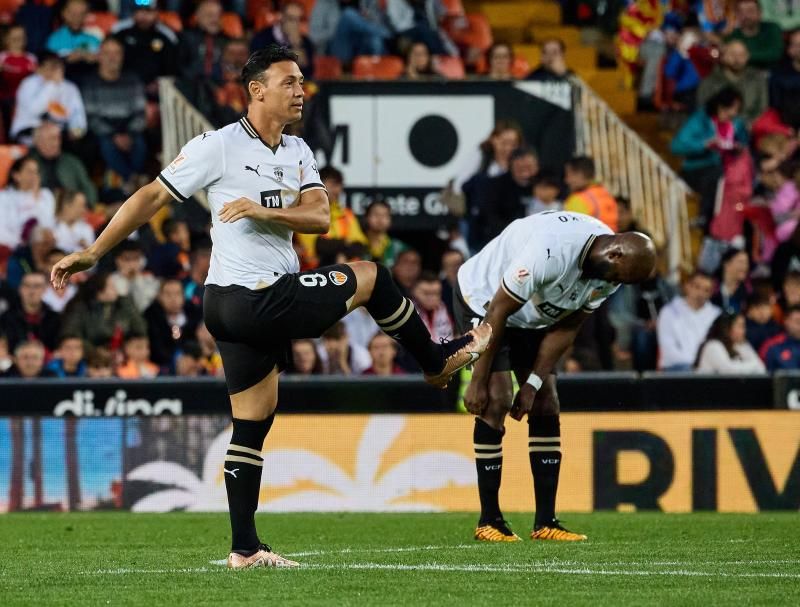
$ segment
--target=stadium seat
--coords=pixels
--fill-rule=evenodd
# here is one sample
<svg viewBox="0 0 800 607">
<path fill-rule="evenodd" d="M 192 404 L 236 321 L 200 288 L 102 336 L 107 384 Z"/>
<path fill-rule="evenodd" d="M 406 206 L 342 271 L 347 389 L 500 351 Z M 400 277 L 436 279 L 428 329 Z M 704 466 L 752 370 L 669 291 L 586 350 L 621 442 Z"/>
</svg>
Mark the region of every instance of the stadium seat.
<svg viewBox="0 0 800 607">
<path fill-rule="evenodd" d="M 528 44 L 522 45 L 514 45 L 514 52 L 516 59 L 523 59 L 527 62 L 529 66 L 538 66 L 541 60 L 541 49 L 538 45 Z"/>
<path fill-rule="evenodd" d="M 475 48 L 481 51 L 486 51 L 493 43 L 492 31 L 489 22 L 485 16 L 481 14 L 468 14 L 466 17 L 466 27 L 459 27 L 458 23 L 464 20 L 450 20 L 448 27 L 448 33 L 454 42 L 461 47 Z"/>
<path fill-rule="evenodd" d="M 159 14 L 160 21 L 165 25 L 177 33 L 182 32 L 183 26 L 180 16 L 177 12 L 171 11 L 160 11 Z"/>
<path fill-rule="evenodd" d="M 266 28 L 271 27 L 280 19 L 280 13 L 274 12 L 267 9 L 263 9 L 256 13 L 253 20 L 254 26 L 254 31 L 258 32 Z"/>
<path fill-rule="evenodd" d="M 465 68 L 463 62 L 460 57 L 449 56 L 445 55 L 434 56 L 434 64 L 437 70 L 440 74 L 448 79 L 456 80 L 465 78 Z"/>
<path fill-rule="evenodd" d="M 388 55 L 386 56 L 358 56 L 354 59 L 353 66 L 353 77 L 357 79 L 372 80 L 392 80 L 397 78 L 403 73 L 404 67 L 404 63 L 399 57 Z"/>
<path fill-rule="evenodd" d="M 94 29 L 101 32 L 103 38 L 109 34 L 111 30 L 118 20 L 118 18 L 116 14 L 109 12 L 94 12 L 88 14 L 86 19 L 85 26 L 89 30 Z"/>
<path fill-rule="evenodd" d="M 231 12 L 224 12 L 221 19 L 222 30 L 225 35 L 231 38 L 241 38 L 244 34 L 244 28 L 240 17 L 237 13 Z"/>
<path fill-rule="evenodd" d="M 451 17 L 456 17 L 465 15 L 465 12 L 462 0 L 443 0 L 443 4 L 445 8 L 446 12 L 446 16 Z"/>
<path fill-rule="evenodd" d="M 340 78 L 342 74 L 342 66 L 340 61 L 337 57 L 331 56 L 323 56 L 317 55 L 314 59 L 314 72 L 315 80 L 335 80 Z"/>
<path fill-rule="evenodd" d="M 5 187 L 9 177 L 9 172 L 11 167 L 15 161 L 23 156 L 27 153 L 27 147 L 20 145 L 0 145 L 0 188 Z"/>
</svg>

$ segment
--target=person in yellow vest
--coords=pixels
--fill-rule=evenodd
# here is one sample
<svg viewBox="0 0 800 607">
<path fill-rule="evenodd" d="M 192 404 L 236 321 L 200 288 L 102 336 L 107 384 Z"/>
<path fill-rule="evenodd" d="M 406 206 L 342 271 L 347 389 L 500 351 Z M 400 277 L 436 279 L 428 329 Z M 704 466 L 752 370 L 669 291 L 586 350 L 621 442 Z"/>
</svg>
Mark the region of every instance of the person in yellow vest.
<svg viewBox="0 0 800 607">
<path fill-rule="evenodd" d="M 607 191 L 605 187 L 595 181 L 595 165 L 593 160 L 586 156 L 578 156 L 568 161 L 565 166 L 565 181 L 570 191 L 570 195 L 565 202 L 564 207 L 565 211 L 577 212 L 593 216 L 603 222 L 616 232 L 618 228 L 618 207 L 615 198 Z"/>
<path fill-rule="evenodd" d="M 320 266 L 320 258 L 335 257 L 337 251 L 348 245 L 358 243 L 366 246 L 368 242 L 363 232 L 358 219 L 351 209 L 344 206 L 342 197 L 344 192 L 343 175 L 339 170 L 331 166 L 326 166 L 319 171 L 320 178 L 327 191 L 330 204 L 331 221 L 329 230 L 325 235 L 295 233 L 295 247 L 301 262 L 301 269 L 312 269 Z"/>
</svg>

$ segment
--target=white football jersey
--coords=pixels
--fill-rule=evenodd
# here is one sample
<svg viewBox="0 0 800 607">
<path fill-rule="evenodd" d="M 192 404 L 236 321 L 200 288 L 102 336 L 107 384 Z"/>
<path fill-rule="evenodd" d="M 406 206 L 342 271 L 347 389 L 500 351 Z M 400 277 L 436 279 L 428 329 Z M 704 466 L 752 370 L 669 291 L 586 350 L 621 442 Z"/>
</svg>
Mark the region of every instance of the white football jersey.
<svg viewBox="0 0 800 607">
<path fill-rule="evenodd" d="M 225 203 L 246 197 L 268 208 L 288 208 L 298 203 L 302 192 L 323 188 L 313 153 L 301 138 L 283 135 L 280 144 L 273 149 L 263 142 L 247 118 L 243 118 L 216 131 L 206 132 L 189 141 L 174 160 L 156 178 L 178 201 L 183 201 L 200 190 L 206 190 L 212 218 L 211 238 L 213 243 L 210 267 L 206 283 L 222 286 L 239 285 L 252 289 L 272 284 L 280 275 L 299 271 L 299 261 L 292 245 L 292 231 L 284 225 L 247 218 L 231 223 L 220 222 L 217 215 Z"/>
<path fill-rule="evenodd" d="M 475 313 L 484 316 L 496 292 L 501 288 L 513 299 L 524 305 L 508 319 L 507 327 L 542 329 L 552 325 L 577 310 L 594 311 L 620 285 L 598 280 L 581 278 L 583 262 L 597 235 L 614 234 L 605 224 L 588 215 L 559 211 L 548 211 L 514 221 L 476 255 L 463 264 L 458 273 L 458 283 L 465 301 Z"/>
</svg>

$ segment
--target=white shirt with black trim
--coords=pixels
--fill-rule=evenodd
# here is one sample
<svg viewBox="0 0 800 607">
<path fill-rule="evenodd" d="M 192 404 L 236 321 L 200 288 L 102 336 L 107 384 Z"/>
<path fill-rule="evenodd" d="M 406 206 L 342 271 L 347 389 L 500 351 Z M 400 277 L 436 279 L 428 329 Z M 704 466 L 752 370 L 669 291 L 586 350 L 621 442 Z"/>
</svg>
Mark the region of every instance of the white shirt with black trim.
<svg viewBox="0 0 800 607">
<path fill-rule="evenodd" d="M 595 311 L 620 285 L 598 280 L 582 278 L 582 264 L 597 235 L 614 234 L 605 224 L 590 216 L 579 213 L 548 211 L 514 221 L 476 255 L 463 264 L 458 273 L 458 283 L 465 301 L 475 313 L 484 316 L 496 292 L 501 288 L 513 299 L 524 305 L 506 321 L 508 327 L 539 329 L 549 327 L 577 310 Z"/>
<path fill-rule="evenodd" d="M 283 135 L 279 145 L 273 149 L 263 142 L 247 118 L 243 118 L 216 131 L 206 132 L 189 141 L 174 160 L 156 178 L 176 200 L 183 201 L 200 190 L 206 190 L 212 218 L 211 234 L 213 243 L 210 267 L 206 283 L 222 286 L 238 285 L 253 289 L 270 285 L 281 275 L 299 271 L 299 261 L 292 245 L 292 230 L 276 223 L 247 218 L 231 223 L 222 223 L 217 217 L 224 204 L 245 197 L 271 208 L 287 208 L 298 204 L 302 192 L 323 188 L 312 151 L 301 138 Z"/>
</svg>

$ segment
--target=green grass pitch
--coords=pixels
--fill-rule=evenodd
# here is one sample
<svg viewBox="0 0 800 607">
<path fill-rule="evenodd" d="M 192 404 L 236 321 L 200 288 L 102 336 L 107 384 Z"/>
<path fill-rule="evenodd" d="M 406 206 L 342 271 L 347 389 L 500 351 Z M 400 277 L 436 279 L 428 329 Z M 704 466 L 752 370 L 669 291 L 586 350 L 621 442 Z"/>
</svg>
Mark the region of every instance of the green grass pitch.
<svg viewBox="0 0 800 607">
<path fill-rule="evenodd" d="M 509 519 L 525 541 L 514 544 L 478 544 L 471 539 L 476 517 L 470 514 L 259 514 L 261 535 L 278 551 L 303 562 L 300 570 L 255 570 L 232 572 L 213 562 L 227 556 L 228 527 L 226 514 L 176 514 L 84 513 L 80 514 L 15 514 L 0 516 L 0 605 L 45 605 L 282 605 L 482 605 L 612 605 L 800 605 L 800 516 L 796 513 L 748 515 L 699 514 L 683 515 L 609 513 L 565 516 L 567 526 L 588 533 L 590 541 L 578 544 L 532 542 L 527 539 L 530 517 L 516 514 Z"/>
</svg>

